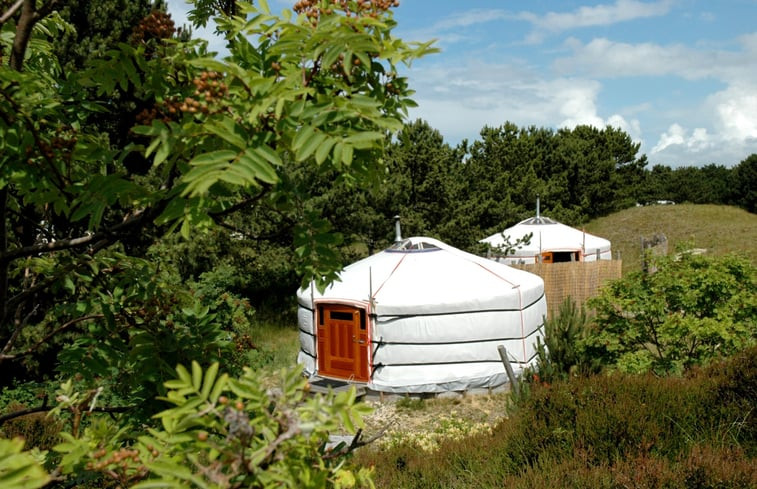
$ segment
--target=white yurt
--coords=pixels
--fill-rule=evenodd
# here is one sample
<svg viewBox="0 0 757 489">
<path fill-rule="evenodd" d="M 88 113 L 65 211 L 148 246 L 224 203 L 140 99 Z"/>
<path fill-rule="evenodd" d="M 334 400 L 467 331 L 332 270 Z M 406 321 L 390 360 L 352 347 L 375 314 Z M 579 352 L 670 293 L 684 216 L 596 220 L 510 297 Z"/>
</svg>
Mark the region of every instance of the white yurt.
<svg viewBox="0 0 757 489">
<path fill-rule="evenodd" d="M 415 237 L 396 242 L 392 247 L 350 265 L 343 270 L 340 281 L 333 283 L 322 295 L 313 286 L 297 291 L 301 350 L 297 358 L 307 376 L 363 383 L 369 389 L 381 392 L 406 393 L 434 393 L 496 387 L 507 382 L 508 378 L 497 348 L 504 345 L 515 374 L 535 361 L 537 338 L 542 336 L 546 304 L 542 279 L 535 275 L 464 252 L 432 238 Z"/>
<path fill-rule="evenodd" d="M 522 221 L 511 227 L 485 238 L 480 242 L 490 244 L 492 248 L 491 259 L 507 264 L 531 264 L 538 261 L 546 263 L 581 261 L 612 260 L 611 241 L 571 227 L 546 217 L 541 217 L 537 211 L 537 216 Z M 513 250 L 512 254 L 502 255 L 497 253 L 497 249 L 506 245 L 506 236 L 511 244 L 531 234 L 530 242 Z"/>
</svg>

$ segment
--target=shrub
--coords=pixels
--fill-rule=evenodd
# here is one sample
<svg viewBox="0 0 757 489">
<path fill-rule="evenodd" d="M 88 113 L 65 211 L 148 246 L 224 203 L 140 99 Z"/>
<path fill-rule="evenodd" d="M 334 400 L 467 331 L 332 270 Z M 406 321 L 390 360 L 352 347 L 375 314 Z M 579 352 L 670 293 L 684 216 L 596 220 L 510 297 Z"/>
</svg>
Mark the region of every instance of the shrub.
<svg viewBox="0 0 757 489">
<path fill-rule="evenodd" d="M 0 427 L 0 436 L 8 439 L 17 438 L 23 439 L 27 448 L 35 447 L 41 450 L 47 450 L 51 448 L 59 442 L 59 435 L 63 427 L 63 423 L 59 420 L 47 416 L 45 411 L 21 416 L 5 421 Z M 12 403 L 7 406 L 4 414 L 9 414 L 28 409 L 25 405 L 16 403 Z"/>
<path fill-rule="evenodd" d="M 372 487 L 370 471 L 349 465 L 348 459 L 358 440 L 348 446 L 343 443 L 333 446 L 329 443 L 329 432 L 343 427 L 353 433 L 364 426 L 361 418 L 370 408 L 356 402 L 355 389 L 337 394 L 308 396 L 305 379 L 295 371 L 281 374 L 276 388 L 265 389 L 251 369 L 235 379 L 220 373 L 218 362 L 203 370 L 195 361 L 190 371 L 180 366 L 176 368 L 177 378 L 166 383 L 167 395 L 162 399 L 172 406 L 155 415 L 160 421 L 160 427 L 120 426 L 109 418 L 95 414 L 81 431 L 76 425 L 61 434 L 63 441 L 54 447 L 56 455 L 48 454 L 48 461 L 55 466 L 56 479 L 64 485 L 103 487 L 110 486 L 131 487 L 144 481 L 141 487 Z M 43 452 L 22 452 L 23 442 L 0 439 L 0 481 L 7 487 L 27 487 L 13 484 L 20 481 L 31 487 L 40 487 L 49 478 L 42 468 Z M 76 414 L 87 408 L 91 400 L 88 394 L 76 391 L 73 382 L 67 381 L 57 392 L 59 403 L 50 413 L 53 417 L 69 410 Z"/>
<path fill-rule="evenodd" d="M 600 296 L 590 300 L 589 304 L 596 309 L 596 318 L 585 343 L 586 353 L 610 368 L 633 373 L 652 371 L 659 374 L 679 373 L 690 367 L 706 364 L 714 359 L 725 357 L 757 343 L 757 268 L 746 259 L 733 256 L 715 258 L 683 252 L 675 256 L 656 257 L 654 264 L 655 272 L 648 274 L 640 272 L 630 274 L 604 288 Z"/>
<path fill-rule="evenodd" d="M 641 376 L 617 373 L 590 377 L 576 377 L 549 385 L 532 385 L 530 396 L 520 399 L 512 416 L 495 426 L 490 433 L 482 432 L 461 440 L 447 439 L 433 452 L 419 451 L 409 443 L 388 447 L 370 447 L 357 456 L 361 464 L 375 466 L 377 485 L 381 487 L 608 487 L 754 487 L 753 457 L 757 451 L 757 433 L 754 409 L 757 384 L 757 348 L 751 348 L 726 361 L 690 370 L 685 377 L 659 377 L 649 374 Z M 720 466 L 716 466 L 720 457 L 728 457 Z"/>
<path fill-rule="evenodd" d="M 618 461 L 612 465 L 606 464 L 592 465 L 583 460 L 580 455 L 568 460 L 546 461 L 537 467 L 526 469 L 522 474 L 506 476 L 501 486 L 516 489 L 538 487 L 542 489 L 584 488 L 607 489 L 630 487 L 652 489 L 747 489 L 757 486 L 757 467 L 739 448 L 727 448 L 697 445 L 691 451 L 672 460 L 664 457 L 656 457 L 645 454 Z"/>
<path fill-rule="evenodd" d="M 537 337 L 537 362 L 535 372 L 527 372 L 523 377 L 528 380 L 534 380 L 533 373 L 535 373 L 538 380 L 550 383 L 582 373 L 589 373 L 592 369 L 590 359 L 585 357 L 581 342 L 586 335 L 589 323 L 589 319 L 583 306 L 578 307 L 572 297 L 567 297 L 560 306 L 557 315 L 544 321 L 544 344 Z"/>
<path fill-rule="evenodd" d="M 238 281 L 237 272 L 227 265 L 219 265 L 217 269 L 201 274 L 199 281 L 191 284 L 192 291 L 195 297 L 204 307 L 208 307 L 213 315 L 213 321 L 225 332 L 233 347 L 230 351 L 230 363 L 227 367 L 232 371 L 236 370 L 240 372 L 243 366 L 261 366 L 271 362 L 264 352 L 259 351 L 253 340 L 253 320 L 255 311 L 247 299 L 241 297 L 233 292 L 235 283 Z"/>
</svg>

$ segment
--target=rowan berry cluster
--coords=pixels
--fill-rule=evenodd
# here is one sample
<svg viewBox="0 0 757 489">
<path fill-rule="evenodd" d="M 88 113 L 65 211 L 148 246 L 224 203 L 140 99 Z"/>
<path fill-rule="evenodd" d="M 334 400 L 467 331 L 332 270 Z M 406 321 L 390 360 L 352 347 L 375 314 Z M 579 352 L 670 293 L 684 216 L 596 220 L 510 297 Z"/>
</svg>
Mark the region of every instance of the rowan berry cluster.
<svg viewBox="0 0 757 489">
<path fill-rule="evenodd" d="M 141 458 L 137 450 L 124 447 L 112 453 L 106 458 L 107 452 L 103 447 L 92 454 L 96 462 L 88 462 L 86 466 L 87 470 L 105 472 L 120 483 L 130 485 L 134 482 L 144 478 L 147 475 L 148 471 L 145 465 L 141 463 Z M 153 449 L 152 454 L 153 458 L 158 455 L 158 451 Z M 140 464 L 135 466 L 132 464 Z"/>
<path fill-rule="evenodd" d="M 324 8 L 323 3 L 319 0 L 300 0 L 294 5 L 293 10 L 298 13 L 303 14 L 310 19 L 315 25 L 322 14 L 328 15 L 332 14 L 335 10 L 343 11 L 347 17 L 355 16 L 358 17 L 371 17 L 376 18 L 381 13 L 392 7 L 399 7 L 399 0 L 332 0 L 331 5 Z"/>
<path fill-rule="evenodd" d="M 138 113 L 135 117 L 138 124 L 143 125 L 151 125 L 154 119 L 159 119 L 166 123 L 172 119 L 159 110 L 157 106 L 152 106 L 154 107 L 144 109 Z"/>
<path fill-rule="evenodd" d="M 219 112 L 218 103 L 224 98 L 228 96 L 229 89 L 227 84 L 223 81 L 223 74 L 216 72 L 204 71 L 191 81 L 195 88 L 193 96 L 179 97 L 172 97 L 162 102 L 156 103 L 153 107 L 142 110 L 136 117 L 138 124 L 149 125 L 156 119 L 160 119 L 166 123 L 177 118 L 178 113 L 196 113 L 209 114 Z"/>
<path fill-rule="evenodd" d="M 234 342 L 236 351 L 242 353 L 251 350 L 256 349 L 256 345 L 254 344 L 250 335 L 245 333 L 235 338 Z"/>
<path fill-rule="evenodd" d="M 69 159 L 77 142 L 77 138 L 74 131 L 69 127 L 60 127 L 56 129 L 55 135 L 48 141 L 40 140 L 37 144 L 37 148 L 42 156 L 49 160 L 55 158 L 56 154 L 65 158 Z M 25 149 L 26 156 L 29 164 L 33 164 L 32 156 L 34 152 L 34 148 L 28 145 Z"/>
<path fill-rule="evenodd" d="M 169 39 L 176 33 L 175 25 L 169 14 L 155 9 L 153 12 L 141 20 L 139 24 L 134 29 L 131 38 L 133 43 L 141 43 L 146 42 L 151 39 Z"/>
<path fill-rule="evenodd" d="M 166 109 L 170 114 L 174 114 L 178 111 L 193 113 L 201 113 L 206 114 L 218 112 L 218 109 L 215 108 L 221 100 L 228 96 L 229 89 L 227 84 L 223 80 L 223 74 L 216 72 L 203 71 L 199 77 L 195 77 L 192 81 L 195 88 L 193 95 L 186 97 L 182 100 L 176 99 L 165 101 Z"/>
</svg>

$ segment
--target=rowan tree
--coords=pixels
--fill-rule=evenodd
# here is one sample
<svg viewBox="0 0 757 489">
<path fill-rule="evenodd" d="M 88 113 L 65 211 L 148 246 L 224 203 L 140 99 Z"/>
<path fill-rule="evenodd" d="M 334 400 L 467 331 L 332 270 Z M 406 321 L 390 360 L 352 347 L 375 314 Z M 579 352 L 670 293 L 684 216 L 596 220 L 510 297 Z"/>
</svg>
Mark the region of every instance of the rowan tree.
<svg viewBox="0 0 757 489">
<path fill-rule="evenodd" d="M 401 128 L 411 91 L 396 67 L 430 51 L 429 44 L 408 44 L 392 36 L 394 21 L 387 2 L 300 2 L 295 11 L 273 16 L 263 0 L 256 6 L 241 2 L 216 21 L 229 40 L 229 55 L 223 58 L 208 52 L 204 40 L 178 41 L 170 18 L 156 10 L 136 24 L 128 41 L 90 58 L 83 69 L 63 68 L 55 54 L 55 40 L 73 28 L 54 9 L 74 5 L 61 0 L 3 3 L 0 80 L 0 364 L 6 385 L 21 370 L 73 377 L 58 395 L 76 422 L 70 436 L 78 440 L 85 436 L 78 423 L 86 410 L 118 412 L 140 426 L 151 423 L 146 414 L 158 406 L 148 400 L 171 389 L 165 385 L 176 363 L 211 362 L 227 344 L 222 325 L 144 254 L 151 243 L 165 233 L 178 232 L 187 239 L 206 228 L 227 224 L 226 219 L 242 209 L 253 209 L 261 203 L 294 217 L 295 268 L 303 281 L 316 280 L 321 287 L 334 278 L 340 265 L 336 248 L 339 242 L 326 217 L 310 206 L 291 176 L 291 162 L 335 172 L 356 186 L 375 181 L 382 172 L 381 157 L 387 137 Z M 100 125 L 87 122 L 106 111 L 116 111 L 128 130 L 128 137 L 116 140 Z M 131 113 L 111 101 L 115 92 L 128 93 L 136 108 Z M 120 387 L 118 406 L 103 405 L 104 391 Z M 80 466 L 82 451 L 65 463 L 112 477 L 104 468 Z M 137 471 L 137 477 L 116 481 L 130 483 L 160 474 Z M 102 431 L 86 435 L 92 443 L 105 443 Z M 278 442 L 266 439 L 275 457 Z M 324 474 L 339 467 L 336 456 Z M 284 430 L 287 413 L 275 422 Z"/>
</svg>

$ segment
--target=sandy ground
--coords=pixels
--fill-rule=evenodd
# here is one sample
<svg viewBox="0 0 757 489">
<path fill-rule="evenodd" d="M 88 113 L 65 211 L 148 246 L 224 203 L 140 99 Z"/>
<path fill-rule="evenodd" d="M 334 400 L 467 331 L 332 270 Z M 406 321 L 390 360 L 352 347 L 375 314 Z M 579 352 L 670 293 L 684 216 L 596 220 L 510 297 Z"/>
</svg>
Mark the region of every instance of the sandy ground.
<svg viewBox="0 0 757 489">
<path fill-rule="evenodd" d="M 453 437 L 488 429 L 507 416 L 508 393 L 466 395 L 453 398 L 396 398 L 389 400 L 368 399 L 364 401 L 375 410 L 365 418 L 366 425 L 364 439 L 383 433 L 376 443 L 390 443 L 411 438 L 418 440 L 421 445 L 431 446 L 437 440 L 444 437 Z"/>
</svg>

